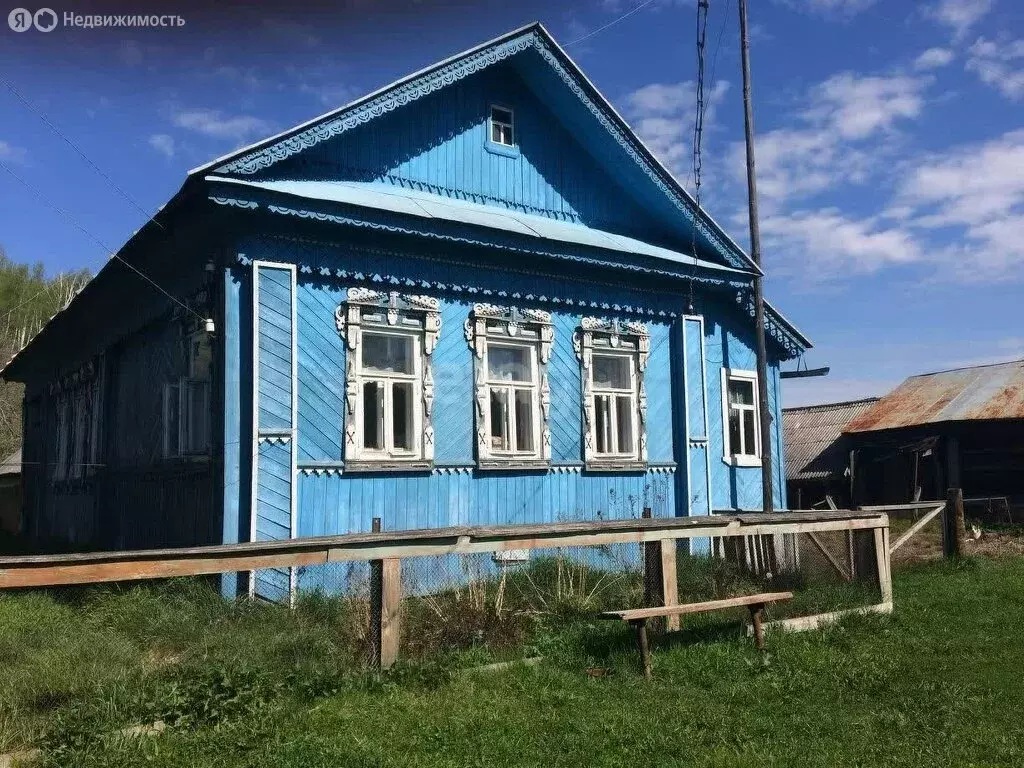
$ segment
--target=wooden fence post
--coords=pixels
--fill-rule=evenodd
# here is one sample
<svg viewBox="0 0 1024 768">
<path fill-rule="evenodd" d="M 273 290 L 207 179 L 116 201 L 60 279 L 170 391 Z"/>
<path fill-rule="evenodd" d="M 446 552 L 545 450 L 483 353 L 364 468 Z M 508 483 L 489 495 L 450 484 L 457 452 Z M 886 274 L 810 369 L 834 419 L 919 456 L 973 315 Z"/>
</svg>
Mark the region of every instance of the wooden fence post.
<svg viewBox="0 0 1024 768">
<path fill-rule="evenodd" d="M 666 606 L 673 606 L 678 604 L 677 557 L 677 541 L 673 539 L 663 539 L 659 541 L 661 561 L 660 565 L 662 604 Z M 666 630 L 671 631 L 678 631 L 680 627 L 680 618 L 677 614 L 666 618 Z"/>
<path fill-rule="evenodd" d="M 961 557 L 965 552 L 966 532 L 964 514 L 963 496 L 961 488 L 950 488 L 947 492 L 947 499 L 943 517 L 943 551 L 945 557 Z"/>
<path fill-rule="evenodd" d="M 392 666 L 398 658 L 400 636 L 400 609 L 402 596 L 401 585 L 401 560 L 397 558 L 370 560 L 370 663 L 385 670 Z M 374 517 L 372 525 L 372 532 L 381 532 L 381 519 Z"/>
<path fill-rule="evenodd" d="M 889 549 L 889 536 L 888 521 L 886 527 L 873 529 L 876 564 L 882 603 L 891 603 L 893 598 L 892 594 L 891 567 Z"/>
</svg>

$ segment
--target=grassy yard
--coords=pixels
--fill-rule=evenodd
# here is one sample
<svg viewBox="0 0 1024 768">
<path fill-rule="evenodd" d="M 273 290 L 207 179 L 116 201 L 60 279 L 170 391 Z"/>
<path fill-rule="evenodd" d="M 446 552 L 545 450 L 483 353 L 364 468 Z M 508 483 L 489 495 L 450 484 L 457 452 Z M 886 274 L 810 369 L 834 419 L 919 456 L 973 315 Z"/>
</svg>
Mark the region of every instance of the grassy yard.
<svg viewBox="0 0 1024 768">
<path fill-rule="evenodd" d="M 711 616 L 655 643 L 655 680 L 643 681 L 626 627 L 561 617 L 534 626 L 525 652 L 544 656 L 542 664 L 489 673 L 467 669 L 493 657 L 484 649 L 464 651 L 427 664 L 406 665 L 380 677 L 366 672 L 343 652 L 354 624 L 339 601 L 305 599 L 296 611 L 243 603 L 227 606 L 201 584 L 185 582 L 146 588 L 77 590 L 54 597 L 40 593 L 0 596 L 0 751 L 42 746 L 37 762 L 57 766 L 388 766 L 621 765 L 635 763 L 689 766 L 1014 766 L 1024 764 L 1023 691 L 1024 650 L 1019 628 L 1024 622 L 1024 558 L 1007 557 L 921 565 L 895 574 L 896 616 L 857 618 L 823 632 L 771 636 L 770 654 L 762 658 L 736 630 L 735 617 Z M 159 720 L 168 726 L 158 735 L 125 734 L 124 728 Z M 608 668 L 610 675 L 594 679 L 585 672 L 590 667 Z"/>
</svg>

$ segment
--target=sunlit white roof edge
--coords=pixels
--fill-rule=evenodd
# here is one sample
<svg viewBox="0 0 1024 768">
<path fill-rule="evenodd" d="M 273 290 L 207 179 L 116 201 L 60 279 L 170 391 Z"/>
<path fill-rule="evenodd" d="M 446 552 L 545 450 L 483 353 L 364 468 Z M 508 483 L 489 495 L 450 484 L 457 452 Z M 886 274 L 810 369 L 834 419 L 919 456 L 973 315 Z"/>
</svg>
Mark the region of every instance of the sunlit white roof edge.
<svg viewBox="0 0 1024 768">
<path fill-rule="evenodd" d="M 462 200 L 442 198 L 428 193 L 363 182 L 284 181 L 252 181 L 212 175 L 204 178 L 207 182 L 236 186 L 311 200 L 385 210 L 395 213 L 504 230 L 545 240 L 564 242 L 654 258 L 680 265 L 739 275 L 750 275 L 750 272 L 714 263 L 617 233 L 594 229 L 582 225 Z M 477 217 L 483 217 L 494 223 L 484 224 L 459 216 L 459 212 L 470 213 Z M 429 204 L 430 210 L 417 203 Z"/>
</svg>

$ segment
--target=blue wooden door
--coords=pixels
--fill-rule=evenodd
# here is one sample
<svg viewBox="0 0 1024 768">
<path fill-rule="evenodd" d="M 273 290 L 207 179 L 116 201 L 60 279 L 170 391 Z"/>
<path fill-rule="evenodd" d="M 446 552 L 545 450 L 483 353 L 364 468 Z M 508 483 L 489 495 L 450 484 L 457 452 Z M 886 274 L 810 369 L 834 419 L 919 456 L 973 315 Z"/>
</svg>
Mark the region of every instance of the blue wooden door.
<svg viewBox="0 0 1024 768">
<path fill-rule="evenodd" d="M 293 538 L 296 534 L 295 442 L 296 408 L 295 269 L 291 266 L 256 262 L 253 267 L 254 367 L 254 418 L 252 526 L 251 541 L 263 541 Z M 253 596 L 278 602 L 289 601 L 294 594 L 295 574 L 293 568 L 275 568 L 255 571 L 250 580 L 250 591 Z"/>
</svg>

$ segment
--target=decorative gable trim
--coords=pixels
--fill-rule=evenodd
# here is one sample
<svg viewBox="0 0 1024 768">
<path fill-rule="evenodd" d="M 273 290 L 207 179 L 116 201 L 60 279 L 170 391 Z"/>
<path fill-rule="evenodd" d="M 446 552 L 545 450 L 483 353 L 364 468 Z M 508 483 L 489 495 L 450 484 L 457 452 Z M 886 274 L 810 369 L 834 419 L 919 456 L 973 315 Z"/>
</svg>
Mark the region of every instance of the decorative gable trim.
<svg viewBox="0 0 1024 768">
<path fill-rule="evenodd" d="M 492 65 L 532 48 L 536 49 L 557 75 L 658 188 L 671 200 L 683 217 L 703 235 L 730 266 L 742 269 L 757 269 L 752 260 L 703 212 L 631 130 L 575 64 L 539 25 L 524 33 L 475 49 L 421 75 L 415 76 L 364 101 L 319 119 L 304 129 L 216 166 L 216 173 L 252 175 L 276 163 L 455 83 Z"/>
<path fill-rule="evenodd" d="M 536 32 L 530 32 L 457 59 L 426 74 L 390 89 L 379 95 L 342 112 L 336 117 L 310 127 L 287 138 L 233 160 L 217 168 L 217 173 L 232 173 L 251 175 L 295 154 L 435 92 L 542 42 Z"/>
</svg>

